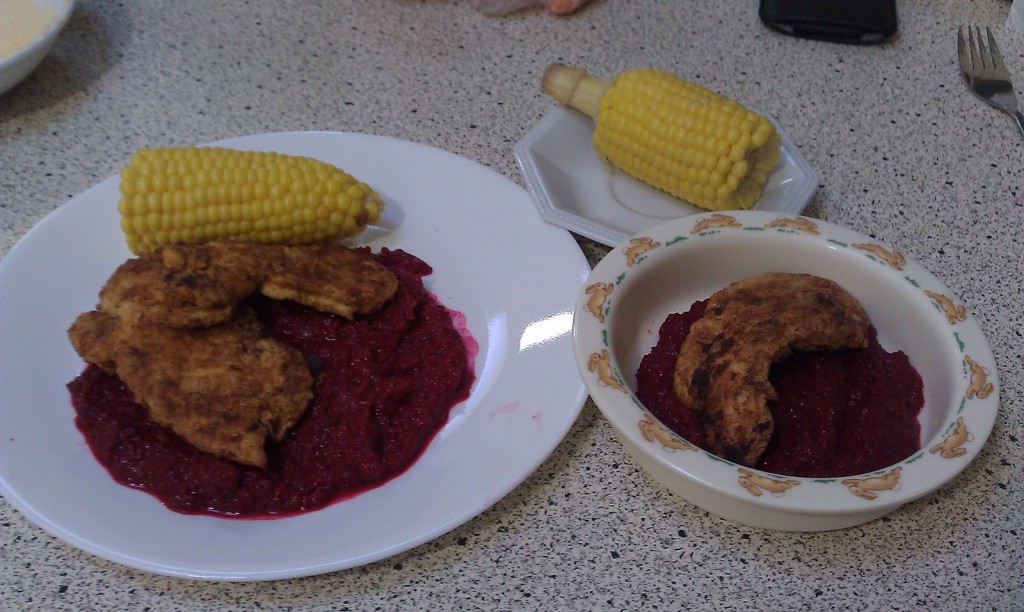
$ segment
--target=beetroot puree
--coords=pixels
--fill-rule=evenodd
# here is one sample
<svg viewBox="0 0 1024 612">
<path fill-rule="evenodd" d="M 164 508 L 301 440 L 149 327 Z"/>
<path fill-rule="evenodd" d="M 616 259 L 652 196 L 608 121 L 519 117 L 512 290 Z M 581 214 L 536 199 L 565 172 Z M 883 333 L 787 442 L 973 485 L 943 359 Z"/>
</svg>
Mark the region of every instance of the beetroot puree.
<svg viewBox="0 0 1024 612">
<path fill-rule="evenodd" d="M 769 404 L 775 423 L 772 441 L 756 467 L 777 474 L 805 477 L 838 477 L 874 471 L 903 460 L 920 448 L 920 427 L 917 417 L 923 405 L 923 382 L 903 352 L 889 353 L 880 346 L 872 326 L 869 347 L 858 349 L 795 354 L 774 365 L 769 378 L 781 398 Z M 670 429 L 700 447 L 706 448 L 705 437 L 693 411 L 679 400 L 673 389 L 673 375 L 678 352 L 692 325 L 703 316 L 708 300 L 695 302 L 687 313 L 669 315 L 660 329 L 658 343 L 641 362 L 637 375 L 637 396 L 649 411 Z"/>
<path fill-rule="evenodd" d="M 469 353 L 476 344 L 452 325 L 452 314 L 423 288 L 422 277 L 432 273 L 428 264 L 405 252 L 384 250 L 374 257 L 397 275 L 400 286 L 391 301 L 376 313 L 351 321 L 290 302 L 259 299 L 251 303 L 276 339 L 301 351 L 323 372 L 310 408 L 281 443 L 268 442 L 268 469 L 244 466 L 201 452 L 165 428 L 150 421 L 144 409 L 133 401 L 131 393 L 118 379 L 91 365 L 69 385 L 76 414 L 76 422 L 94 453 L 118 482 L 148 491 L 173 510 L 186 513 L 209 513 L 256 518 L 311 511 L 381 484 L 411 466 L 447 419 L 451 407 L 466 398 L 474 377 Z"/>
</svg>

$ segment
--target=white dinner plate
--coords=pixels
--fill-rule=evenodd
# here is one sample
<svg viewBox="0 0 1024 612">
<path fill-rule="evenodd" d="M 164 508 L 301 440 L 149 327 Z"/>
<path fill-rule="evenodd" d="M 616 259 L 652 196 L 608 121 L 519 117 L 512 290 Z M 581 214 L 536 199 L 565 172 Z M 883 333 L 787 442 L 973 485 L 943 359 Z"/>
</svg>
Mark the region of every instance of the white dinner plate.
<svg viewBox="0 0 1024 612">
<path fill-rule="evenodd" d="M 581 113 L 559 106 L 551 109 L 514 147 L 515 156 L 541 217 L 550 223 L 570 230 L 608 246 L 617 246 L 635 234 L 664 221 L 707 211 L 653 188 L 600 160 L 592 145 L 593 121 Z M 819 186 L 819 177 L 782 128 L 773 120 L 782 139 L 780 161 L 769 175 L 761 196 L 753 209 L 798 215 L 806 206 Z"/>
<path fill-rule="evenodd" d="M 48 532 L 85 551 L 134 568 L 165 575 L 215 580 L 250 581 L 298 577 L 358 566 L 413 548 L 457 527 L 494 504 L 530 475 L 560 442 L 580 412 L 587 395 L 574 363 L 571 336 L 573 304 L 590 268 L 570 233 L 544 223 L 535 213 L 529 195 L 510 180 L 474 162 L 435 148 L 374 135 L 317 132 L 256 135 L 216 143 L 228 147 L 309 156 L 340 166 L 379 191 L 386 204 L 381 225 L 391 229 L 367 234 L 355 244 L 403 249 L 429 262 L 435 272 L 424 283 L 447 307 L 463 313 L 480 350 L 475 363 L 476 379 L 469 398 L 452 409 L 449 420 L 411 469 L 382 486 L 314 513 L 271 520 L 241 520 L 173 513 L 149 494 L 117 484 L 95 459 L 76 426 L 66 386 L 85 366 L 67 340 L 66 330 L 79 313 L 95 308 L 100 285 L 130 255 L 118 225 L 119 177 L 111 177 L 70 200 L 32 229 L 0 263 L 0 492 L 20 512 Z"/>
</svg>

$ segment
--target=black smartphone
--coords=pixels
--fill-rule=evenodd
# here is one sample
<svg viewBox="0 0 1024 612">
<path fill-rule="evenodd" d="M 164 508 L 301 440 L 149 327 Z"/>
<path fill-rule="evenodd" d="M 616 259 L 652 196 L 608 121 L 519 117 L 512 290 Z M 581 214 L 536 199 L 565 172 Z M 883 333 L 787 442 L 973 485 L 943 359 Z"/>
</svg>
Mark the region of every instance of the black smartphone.
<svg viewBox="0 0 1024 612">
<path fill-rule="evenodd" d="M 877 44 L 887 40 L 897 32 L 896 0 L 760 0 L 759 16 L 763 23 L 775 30 L 792 36 L 850 44 Z"/>
</svg>

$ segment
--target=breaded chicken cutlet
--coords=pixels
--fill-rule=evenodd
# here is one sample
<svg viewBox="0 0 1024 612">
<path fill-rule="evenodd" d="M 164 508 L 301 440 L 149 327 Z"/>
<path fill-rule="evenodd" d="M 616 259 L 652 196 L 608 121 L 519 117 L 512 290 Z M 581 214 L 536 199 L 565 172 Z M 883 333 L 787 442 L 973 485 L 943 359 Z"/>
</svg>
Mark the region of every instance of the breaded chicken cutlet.
<svg viewBox="0 0 1024 612">
<path fill-rule="evenodd" d="M 309 306 L 319 311 L 331 313 L 350 319 L 360 315 L 374 312 L 391 299 L 398 287 L 398 280 L 392 272 L 365 253 L 336 245 L 318 244 L 318 245 L 284 246 L 264 260 L 267 272 L 261 280 L 259 291 L 268 298 L 292 301 Z"/>
<path fill-rule="evenodd" d="M 168 326 L 178 328 L 205 328 L 227 321 L 233 316 L 239 303 L 259 289 L 259 276 L 255 271 L 261 269 L 255 264 L 263 245 L 225 242 L 210 242 L 205 244 L 173 246 L 128 260 L 117 268 L 101 289 L 98 309 L 132 323 Z"/>
<path fill-rule="evenodd" d="M 117 269 L 101 290 L 99 309 L 132 322 L 187 328 L 208 327 L 231 319 L 238 303 L 257 291 L 273 299 L 286 299 L 347 318 L 376 311 L 394 295 L 398 283 L 393 273 L 365 253 L 338 245 L 324 244 L 293 246 L 222 241 L 169 246 L 128 261 Z"/>
<path fill-rule="evenodd" d="M 303 354 L 268 337 L 252 312 L 246 308 L 228 322 L 203 329 L 179 329 L 165 326 L 137 325 L 97 310 L 79 316 L 68 332 L 71 342 L 82 358 L 121 378 L 154 421 L 169 428 L 197 448 L 242 464 L 264 467 L 266 463 L 265 442 L 267 436 L 279 441 L 302 415 L 313 396 L 313 378 Z"/>
<path fill-rule="evenodd" d="M 768 378 L 771 365 L 797 351 L 815 351 L 864 347 L 868 345 L 870 320 L 858 301 L 847 291 L 832 281 L 807 274 L 765 273 L 732 284 L 710 296 L 705 315 L 693 325 L 680 350 L 674 373 L 674 388 L 679 398 L 693 409 L 705 432 L 710 450 L 723 458 L 753 467 L 766 449 L 775 427 L 767 402 L 778 397 Z"/>
<path fill-rule="evenodd" d="M 271 298 L 292 301 L 350 319 L 376 311 L 392 298 L 399 284 L 394 274 L 367 253 L 332 244 L 289 246 L 226 241 L 173 245 L 124 262 L 102 287 L 97 310 L 81 315 L 69 329 L 69 338 L 82 359 L 120 377 L 154 421 L 166 426 L 197 448 L 243 464 L 265 466 L 265 438 L 280 440 L 302 415 L 313 395 L 314 381 L 303 355 L 269 337 L 243 301 L 258 291 Z"/>
</svg>

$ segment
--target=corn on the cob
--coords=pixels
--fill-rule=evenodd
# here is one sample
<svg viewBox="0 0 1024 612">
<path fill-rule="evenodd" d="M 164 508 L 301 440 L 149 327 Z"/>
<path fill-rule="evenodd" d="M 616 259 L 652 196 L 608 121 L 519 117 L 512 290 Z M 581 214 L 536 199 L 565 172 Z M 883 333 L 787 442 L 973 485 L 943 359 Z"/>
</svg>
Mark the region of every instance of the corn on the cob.
<svg viewBox="0 0 1024 612">
<path fill-rule="evenodd" d="M 712 91 L 661 70 L 629 70 L 618 75 L 609 84 L 594 78 L 581 69 L 555 64 L 548 68 L 543 78 L 542 89 L 561 103 L 587 114 L 597 121 L 592 141 L 598 153 L 616 166 L 639 180 L 698 206 L 712 210 L 751 208 L 759 198 L 768 174 L 780 157 L 781 139 L 771 121 Z"/>
<path fill-rule="evenodd" d="M 379 221 L 384 202 L 375 191 L 339 168 L 317 160 L 274 153 L 248 152 L 219 148 L 186 147 L 143 149 L 135 154 L 121 173 L 121 225 L 130 249 L 137 255 L 170 244 L 190 241 L 228 239 L 267 243 L 299 244 L 347 238 L 361 232 L 365 226 Z"/>
</svg>

